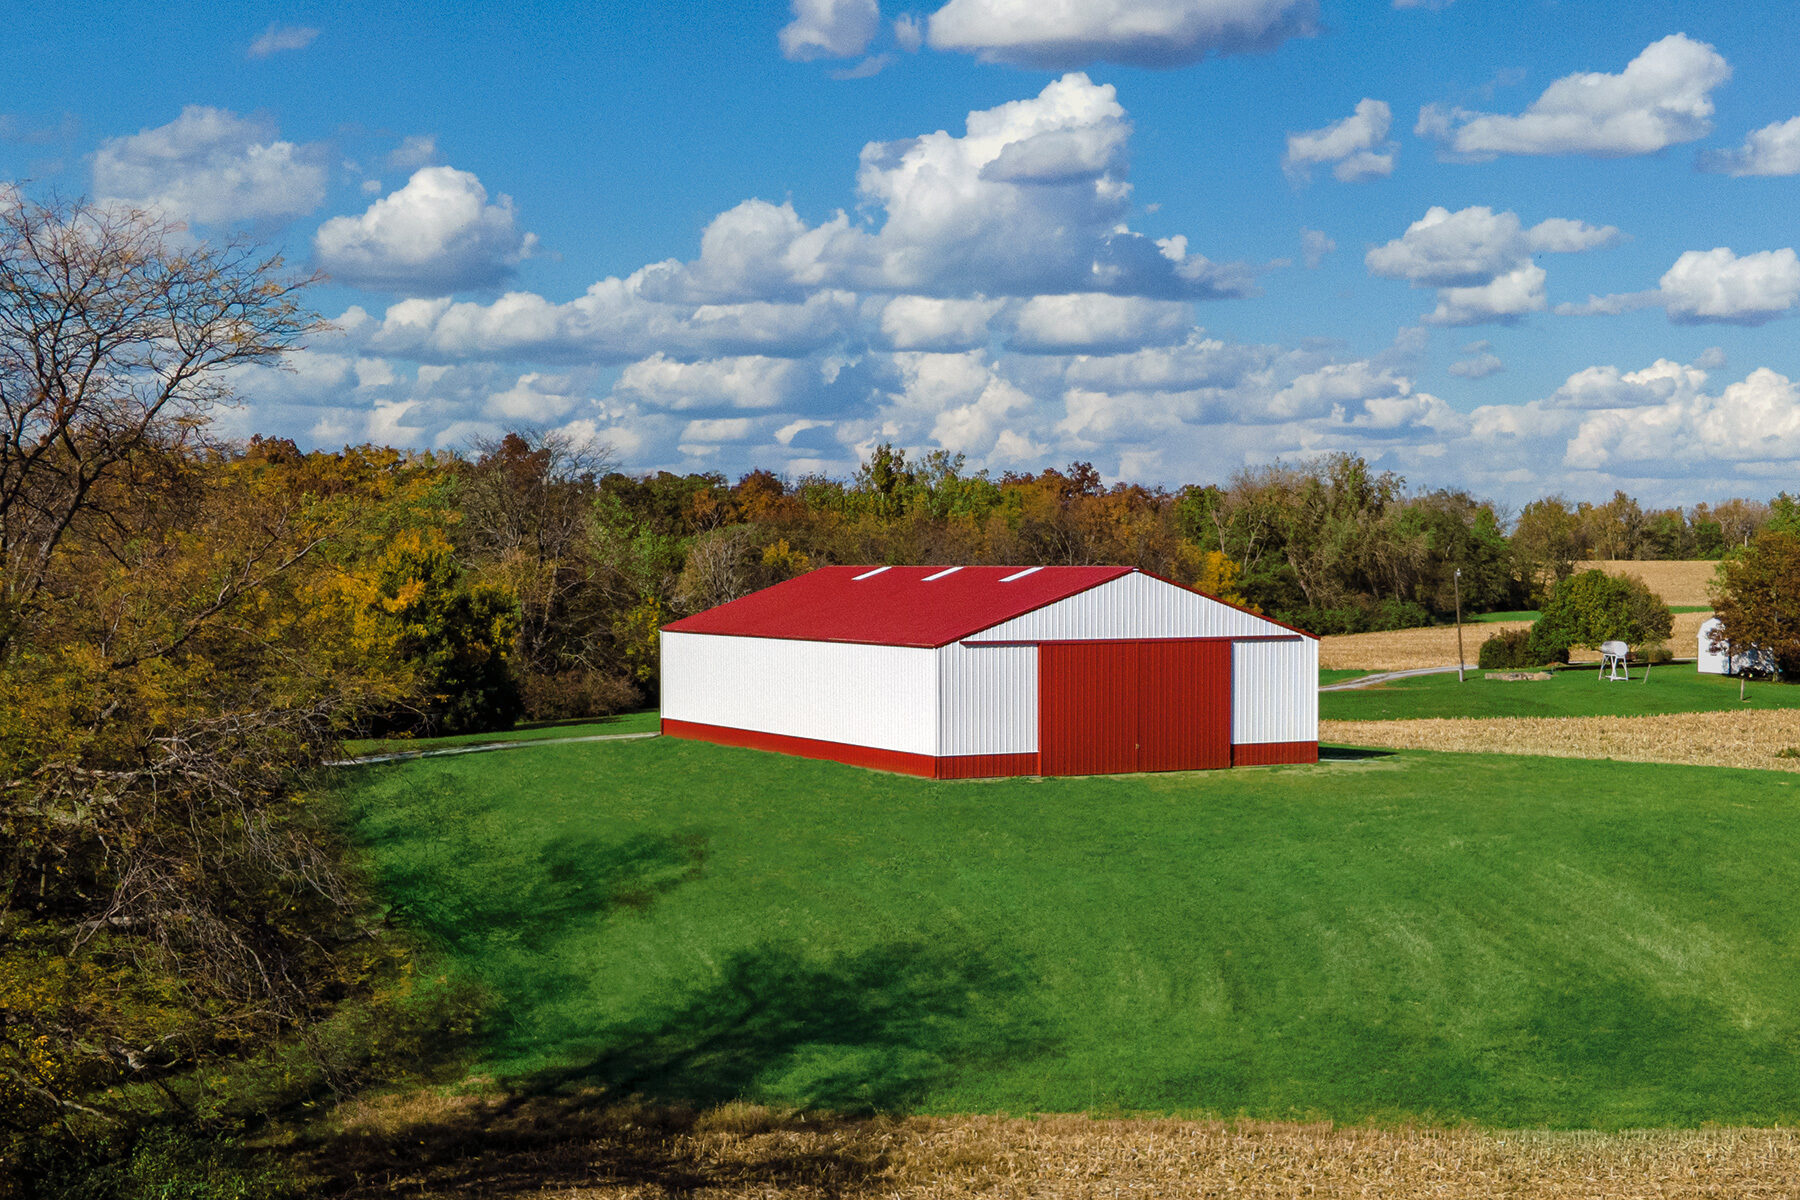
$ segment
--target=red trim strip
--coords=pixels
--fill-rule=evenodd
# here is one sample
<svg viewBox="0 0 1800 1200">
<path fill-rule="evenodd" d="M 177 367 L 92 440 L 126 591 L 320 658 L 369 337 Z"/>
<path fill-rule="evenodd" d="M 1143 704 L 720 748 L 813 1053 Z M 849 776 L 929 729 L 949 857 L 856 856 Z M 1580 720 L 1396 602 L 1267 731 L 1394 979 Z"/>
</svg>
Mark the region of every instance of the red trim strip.
<svg viewBox="0 0 1800 1200">
<path fill-rule="evenodd" d="M 781 753 L 933 779 L 961 779 L 1027 776 L 1039 774 L 1039 756 L 1035 753 L 948 756 L 938 757 L 665 718 L 661 720 L 662 735 L 742 748 Z M 1317 742 L 1234 744 L 1231 749 L 1232 767 L 1318 762 Z"/>
<path fill-rule="evenodd" d="M 1318 742 L 1305 742 L 1233 744 L 1232 749 L 1232 766 L 1251 766 L 1302 763 L 1309 764 L 1318 762 Z"/>
<path fill-rule="evenodd" d="M 664 718 L 660 724 L 663 735 L 743 748 L 775 752 L 934 779 L 986 778 L 1037 774 L 1039 757 L 1034 753 L 939 757 Z"/>
</svg>

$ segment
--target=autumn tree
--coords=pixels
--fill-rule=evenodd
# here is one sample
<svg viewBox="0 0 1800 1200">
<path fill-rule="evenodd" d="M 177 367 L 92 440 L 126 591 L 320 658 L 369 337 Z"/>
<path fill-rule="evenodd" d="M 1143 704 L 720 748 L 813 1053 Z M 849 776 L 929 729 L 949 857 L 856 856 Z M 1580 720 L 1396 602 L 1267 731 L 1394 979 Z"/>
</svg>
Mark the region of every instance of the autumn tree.
<svg viewBox="0 0 1800 1200">
<path fill-rule="evenodd" d="M 1769 650 L 1784 673 L 1791 676 L 1800 669 L 1800 535 L 1777 529 L 1765 529 L 1748 546 L 1721 562 L 1719 578 L 1712 591 L 1713 606 L 1722 625 L 1714 637 L 1714 650 L 1733 648 L 1741 653 L 1753 647 Z"/>
<path fill-rule="evenodd" d="M 14 191 L 0 191 L 0 655 L 9 654 L 42 611 L 39 600 L 55 568 L 57 550 L 78 524 L 106 521 L 106 484 L 154 468 L 155 455 L 193 446 L 203 438 L 207 414 L 231 398 L 229 369 L 277 360 L 318 323 L 298 297 L 310 279 L 288 274 L 280 257 L 266 254 L 250 243 L 190 244 L 168 223 L 143 211 L 82 203 L 37 203 Z"/>
</svg>

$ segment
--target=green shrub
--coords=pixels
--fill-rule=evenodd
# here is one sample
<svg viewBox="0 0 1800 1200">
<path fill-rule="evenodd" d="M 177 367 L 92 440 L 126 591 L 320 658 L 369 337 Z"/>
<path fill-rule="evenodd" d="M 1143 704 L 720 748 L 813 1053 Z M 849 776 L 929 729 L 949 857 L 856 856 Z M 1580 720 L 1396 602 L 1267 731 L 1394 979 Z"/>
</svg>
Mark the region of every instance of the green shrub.
<svg viewBox="0 0 1800 1200">
<path fill-rule="evenodd" d="M 1673 616 L 1660 597 L 1637 577 L 1611 575 L 1596 569 L 1579 573 L 1557 583 L 1543 605 L 1540 618 L 1532 627 L 1531 636 L 1540 662 L 1567 661 L 1568 650 L 1575 645 L 1596 649 L 1605 641 L 1620 640 L 1632 644 L 1652 644 L 1670 636 Z"/>
<path fill-rule="evenodd" d="M 1478 666 L 1483 669 L 1512 669 L 1536 666 L 1543 661 L 1534 656 L 1531 645 L 1530 631 L 1524 629 L 1500 631 L 1482 643 L 1478 656 Z"/>
<path fill-rule="evenodd" d="M 65 1143 L 44 1144 L 31 1156 L 23 1194 L 38 1200 L 277 1200 L 301 1195 L 301 1190 L 275 1162 L 253 1156 L 233 1135 L 169 1125 L 143 1130 L 115 1145 L 89 1147 L 84 1153 Z"/>
<path fill-rule="evenodd" d="M 1660 641 L 1639 646 L 1633 646 L 1631 650 L 1632 661 L 1654 664 L 1665 664 L 1674 661 L 1674 653 L 1667 642 Z"/>
</svg>

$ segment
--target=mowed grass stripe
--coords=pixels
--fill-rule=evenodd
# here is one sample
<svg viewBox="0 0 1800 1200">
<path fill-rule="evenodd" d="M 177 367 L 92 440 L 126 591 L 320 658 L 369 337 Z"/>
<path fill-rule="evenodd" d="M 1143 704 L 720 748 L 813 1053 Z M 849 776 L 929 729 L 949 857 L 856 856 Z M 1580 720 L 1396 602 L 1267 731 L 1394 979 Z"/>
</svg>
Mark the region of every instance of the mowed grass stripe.
<svg viewBox="0 0 1800 1200">
<path fill-rule="evenodd" d="M 403 919 L 437 942 L 450 968 L 485 982 L 496 1003 L 474 1067 L 524 1082 L 580 1084 L 705 1105 L 740 1096 L 778 1104 L 936 1112 L 1125 1111 L 1571 1127 L 1791 1123 L 1800 1113 L 1800 919 L 1791 903 L 1800 855 L 1800 781 L 1776 774 L 1494 756 L 1405 753 L 1357 762 L 1151 777 L 939 783 L 663 738 L 367 768 L 346 798 L 351 825 Z"/>
<path fill-rule="evenodd" d="M 1547 680 L 1511 681 L 1487 678 L 1487 672 L 1471 670 L 1462 682 L 1454 672 L 1400 678 L 1364 688 L 1324 693 L 1320 697 L 1320 717 L 1325 720 L 1358 721 L 1446 718 L 1634 716 L 1696 712 L 1754 712 L 1800 708 L 1800 686 L 1768 682 L 1748 683 L 1741 701 L 1739 679 L 1700 673 L 1689 663 L 1650 667 L 1647 682 L 1643 667 L 1631 667 L 1631 681 L 1601 681 L 1598 668 L 1558 670 Z"/>
</svg>

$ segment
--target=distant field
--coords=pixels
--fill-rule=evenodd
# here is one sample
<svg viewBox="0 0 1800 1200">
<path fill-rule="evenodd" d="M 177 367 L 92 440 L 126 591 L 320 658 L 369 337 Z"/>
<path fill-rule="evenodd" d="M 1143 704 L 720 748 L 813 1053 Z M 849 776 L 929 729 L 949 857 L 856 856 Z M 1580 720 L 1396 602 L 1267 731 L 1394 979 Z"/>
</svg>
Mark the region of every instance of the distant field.
<svg viewBox="0 0 1800 1200">
<path fill-rule="evenodd" d="M 655 709 L 602 718 L 523 725 L 511 730 L 429 738 L 393 738 L 349 740 L 344 743 L 345 753 L 354 756 L 371 755 L 496 743 L 652 731 L 659 728 L 659 714 Z"/>
<path fill-rule="evenodd" d="M 1800 709 L 1800 684 L 1750 683 L 1745 701 L 1739 700 L 1739 680 L 1698 673 L 1692 664 L 1671 664 L 1651 668 L 1646 683 L 1643 668 L 1632 667 L 1630 682 L 1600 682 L 1596 670 L 1560 670 L 1544 681 L 1503 681 L 1486 679 L 1486 672 L 1472 671 L 1461 684 L 1454 673 L 1408 677 L 1370 687 L 1320 694 L 1320 714 L 1323 719 L 1363 721 L 1450 717 L 1505 717 L 1634 716 L 1688 712 Z"/>
<path fill-rule="evenodd" d="M 551 747 L 357 769 L 344 797 L 349 826 L 400 921 L 439 946 L 444 969 L 482 981 L 495 1005 L 469 1065 L 525 1095 L 565 1086 L 706 1106 L 739 1097 L 775 1104 L 935 1113 L 1140 1111 L 1406 1123 L 1557 1127 L 1793 1123 L 1800 1118 L 1800 1007 L 1793 998 L 1800 957 L 1800 775 L 1504 756 L 1403 753 L 1289 767 L 1137 777 L 939 783 L 667 738 Z"/>
<path fill-rule="evenodd" d="M 1476 614 L 1466 617 L 1466 621 L 1473 623 L 1490 623 L 1524 621 L 1529 622 L 1536 621 L 1542 614 L 1537 610 L 1514 610 L 1510 611 Z M 1669 605 L 1671 611 L 1676 614 L 1711 611 L 1710 605 Z"/>
<path fill-rule="evenodd" d="M 1599 560 L 1575 563 L 1577 571 L 1597 568 L 1613 574 L 1635 575 L 1640 578 L 1669 605 L 1704 610 L 1711 608 L 1710 588 L 1719 564 L 1712 560 L 1668 561 Z"/>
<path fill-rule="evenodd" d="M 1328 669 L 1374 671 L 1455 665 L 1458 657 L 1455 626 L 1436 627 L 1325 637 L 1320 640 L 1320 667 Z M 1677 656 L 1691 658 L 1696 654 L 1698 629 L 1708 616 L 1708 611 L 1676 612 L 1668 645 Z M 1463 629 L 1464 659 L 1470 666 L 1477 662 L 1481 643 L 1501 630 L 1529 628 L 1529 621 L 1465 625 Z M 1597 655 L 1590 651 L 1576 650 L 1572 656 L 1574 661 L 1597 661 Z"/>
</svg>

